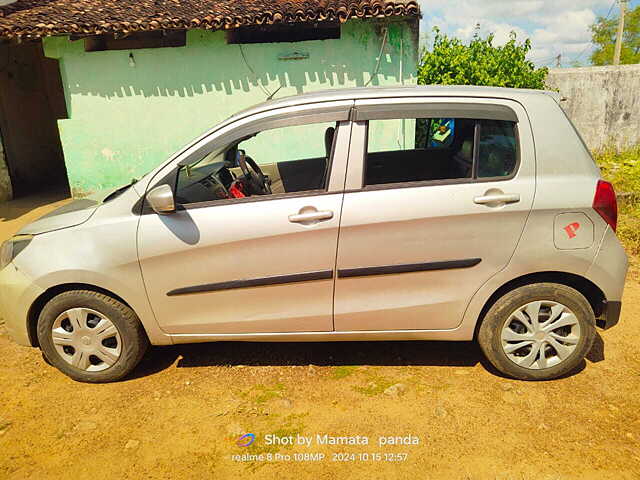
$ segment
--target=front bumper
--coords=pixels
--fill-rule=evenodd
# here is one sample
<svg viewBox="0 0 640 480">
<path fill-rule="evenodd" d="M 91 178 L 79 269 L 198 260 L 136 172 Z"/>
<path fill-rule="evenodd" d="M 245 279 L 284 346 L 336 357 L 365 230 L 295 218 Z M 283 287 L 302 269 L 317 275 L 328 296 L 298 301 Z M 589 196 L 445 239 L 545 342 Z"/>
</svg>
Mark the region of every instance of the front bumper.
<svg viewBox="0 0 640 480">
<path fill-rule="evenodd" d="M 45 290 L 38 287 L 12 263 L 4 268 L 0 273 L 0 316 L 4 321 L 10 337 L 18 344 L 28 346 L 32 346 L 33 344 L 30 338 L 27 323 L 29 309 L 33 303 Z"/>
</svg>

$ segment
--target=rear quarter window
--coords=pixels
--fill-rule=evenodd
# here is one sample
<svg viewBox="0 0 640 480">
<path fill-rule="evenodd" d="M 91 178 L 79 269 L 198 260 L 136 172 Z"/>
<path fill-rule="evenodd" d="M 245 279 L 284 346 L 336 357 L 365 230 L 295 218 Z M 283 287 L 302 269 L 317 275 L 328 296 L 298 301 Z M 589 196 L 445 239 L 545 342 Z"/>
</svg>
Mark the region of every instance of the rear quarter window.
<svg viewBox="0 0 640 480">
<path fill-rule="evenodd" d="M 514 122 L 491 120 L 483 120 L 479 122 L 480 133 L 479 138 L 479 147 L 477 167 L 477 174 L 478 178 L 483 178 L 504 177 L 512 175 L 515 170 L 517 162 L 517 140 Z"/>
</svg>

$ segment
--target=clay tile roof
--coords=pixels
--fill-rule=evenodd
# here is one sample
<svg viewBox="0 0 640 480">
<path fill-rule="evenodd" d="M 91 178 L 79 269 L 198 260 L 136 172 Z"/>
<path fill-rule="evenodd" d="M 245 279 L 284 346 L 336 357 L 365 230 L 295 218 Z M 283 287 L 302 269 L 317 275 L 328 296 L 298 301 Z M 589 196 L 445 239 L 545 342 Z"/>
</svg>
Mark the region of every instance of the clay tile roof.
<svg viewBox="0 0 640 480">
<path fill-rule="evenodd" d="M 351 18 L 390 17 L 395 16 L 419 16 L 419 7 L 416 0 L 19 0 L 0 8 L 0 37 L 10 38 L 14 37 L 31 38 L 65 34 L 88 34 L 121 33 L 166 29 L 185 29 L 196 28 L 217 30 L 249 25 L 271 24 L 281 22 L 297 23 L 302 22 L 337 21 L 343 22 Z"/>
</svg>

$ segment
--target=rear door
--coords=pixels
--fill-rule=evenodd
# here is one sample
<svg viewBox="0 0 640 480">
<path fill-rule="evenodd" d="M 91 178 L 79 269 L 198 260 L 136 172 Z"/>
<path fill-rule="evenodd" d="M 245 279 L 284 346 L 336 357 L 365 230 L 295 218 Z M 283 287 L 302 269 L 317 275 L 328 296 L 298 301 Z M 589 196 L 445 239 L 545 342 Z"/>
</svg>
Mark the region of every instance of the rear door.
<svg viewBox="0 0 640 480">
<path fill-rule="evenodd" d="M 471 298 L 481 285 L 507 265 L 516 247 L 532 205 L 535 189 L 535 162 L 532 137 L 526 113 L 518 103 L 505 100 L 443 98 L 433 99 L 361 100 L 356 103 L 338 250 L 334 318 L 335 330 L 415 330 L 452 329 L 458 325 Z"/>
</svg>

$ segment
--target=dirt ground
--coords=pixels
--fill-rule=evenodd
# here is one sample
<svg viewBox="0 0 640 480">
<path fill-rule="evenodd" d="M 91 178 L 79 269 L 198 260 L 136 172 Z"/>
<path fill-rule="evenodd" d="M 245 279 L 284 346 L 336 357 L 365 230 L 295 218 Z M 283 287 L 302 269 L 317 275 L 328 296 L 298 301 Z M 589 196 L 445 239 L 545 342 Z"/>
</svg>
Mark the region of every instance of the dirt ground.
<svg viewBox="0 0 640 480">
<path fill-rule="evenodd" d="M 640 276 L 635 265 L 625 291 L 621 323 L 616 328 L 601 333 L 584 366 L 577 373 L 555 381 L 533 383 L 503 379 L 484 362 L 477 347 L 472 343 L 410 342 L 283 344 L 222 343 L 152 348 L 132 377 L 118 384 L 96 385 L 75 383 L 42 361 L 39 350 L 13 345 L 0 324 L 0 478 L 20 479 L 75 478 L 228 478 L 239 475 L 250 478 L 382 478 L 477 479 L 640 479 L 640 356 L 637 352 L 640 335 Z M 54 196 L 0 206 L 0 238 L 5 238 L 24 224 L 61 203 Z M 368 436 L 369 445 L 318 445 L 316 435 Z M 313 437 L 311 446 L 266 445 L 266 435 Z M 419 445 L 379 445 L 379 436 L 418 436 Z M 237 437 L 246 433 L 256 433 L 256 442 L 248 447 L 236 446 Z M 240 461 L 231 455 L 262 455 L 272 461 Z M 312 454 L 325 454 L 322 460 Z"/>
</svg>

